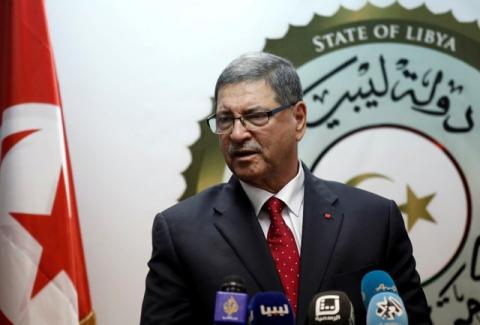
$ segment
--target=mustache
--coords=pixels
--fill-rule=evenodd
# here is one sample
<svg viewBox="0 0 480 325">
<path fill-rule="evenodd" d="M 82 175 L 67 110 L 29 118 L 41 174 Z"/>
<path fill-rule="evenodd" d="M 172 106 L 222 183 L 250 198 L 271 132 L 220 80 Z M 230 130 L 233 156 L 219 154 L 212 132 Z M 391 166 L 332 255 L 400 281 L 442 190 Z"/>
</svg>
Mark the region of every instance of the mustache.
<svg viewBox="0 0 480 325">
<path fill-rule="evenodd" d="M 230 143 L 229 147 L 228 148 L 228 154 L 230 155 L 234 155 L 247 152 L 252 152 L 259 153 L 263 150 L 262 149 L 261 145 L 257 142 L 253 140 L 252 140 L 239 144 Z"/>
</svg>

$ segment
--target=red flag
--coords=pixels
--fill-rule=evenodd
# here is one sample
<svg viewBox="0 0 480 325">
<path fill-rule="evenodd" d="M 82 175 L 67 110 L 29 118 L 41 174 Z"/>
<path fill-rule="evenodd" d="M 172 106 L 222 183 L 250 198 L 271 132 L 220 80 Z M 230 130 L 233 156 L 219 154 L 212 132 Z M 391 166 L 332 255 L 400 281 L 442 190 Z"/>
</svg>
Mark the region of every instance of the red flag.
<svg viewBox="0 0 480 325">
<path fill-rule="evenodd" d="M 52 51 L 50 43 L 43 0 L 0 0 L 0 233 L 0 324 L 95 324 L 95 317 L 91 305 L 70 162 L 65 134 L 61 104 Z"/>
</svg>

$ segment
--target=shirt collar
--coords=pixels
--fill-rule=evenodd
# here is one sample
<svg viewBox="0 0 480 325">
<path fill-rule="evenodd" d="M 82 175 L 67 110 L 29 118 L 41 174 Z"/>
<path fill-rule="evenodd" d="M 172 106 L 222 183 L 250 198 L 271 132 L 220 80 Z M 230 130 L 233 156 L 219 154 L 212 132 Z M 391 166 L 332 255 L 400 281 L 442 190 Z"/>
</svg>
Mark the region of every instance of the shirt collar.
<svg viewBox="0 0 480 325">
<path fill-rule="evenodd" d="M 272 193 L 265 190 L 246 183 L 240 180 L 241 185 L 248 197 L 254 209 L 256 215 L 258 216 L 265 203 L 270 197 L 274 196 L 282 200 L 289 209 L 295 216 L 299 216 L 301 207 L 302 207 L 304 195 L 304 181 L 305 175 L 302 166 L 299 161 L 299 166 L 297 175 L 291 180 L 277 193 Z"/>
</svg>

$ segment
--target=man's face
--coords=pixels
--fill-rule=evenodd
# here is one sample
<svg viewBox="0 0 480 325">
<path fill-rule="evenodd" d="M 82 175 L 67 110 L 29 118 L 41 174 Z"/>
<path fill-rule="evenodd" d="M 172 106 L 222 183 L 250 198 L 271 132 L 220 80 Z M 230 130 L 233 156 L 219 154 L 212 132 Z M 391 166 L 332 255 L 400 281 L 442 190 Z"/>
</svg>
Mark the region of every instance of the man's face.
<svg viewBox="0 0 480 325">
<path fill-rule="evenodd" d="M 231 133 L 219 135 L 220 145 L 225 160 L 231 171 L 240 179 L 250 184 L 264 189 L 273 193 L 277 192 L 297 174 L 298 170 L 297 142 L 302 138 L 305 131 L 306 108 L 303 102 L 298 102 L 290 108 L 280 112 L 271 117 L 266 125 L 247 130 L 237 119 Z M 230 114 L 236 117 L 257 111 L 269 111 L 281 105 L 275 99 L 275 94 L 269 85 L 264 80 L 258 81 L 247 81 L 225 86 L 218 91 L 217 114 Z"/>
</svg>

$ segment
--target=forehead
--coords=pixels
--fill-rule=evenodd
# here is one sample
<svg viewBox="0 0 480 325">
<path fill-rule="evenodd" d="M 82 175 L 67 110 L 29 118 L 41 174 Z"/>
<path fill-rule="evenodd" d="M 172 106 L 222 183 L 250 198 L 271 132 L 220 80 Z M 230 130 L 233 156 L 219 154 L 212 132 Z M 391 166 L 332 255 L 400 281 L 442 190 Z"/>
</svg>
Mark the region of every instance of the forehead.
<svg viewBox="0 0 480 325">
<path fill-rule="evenodd" d="M 245 81 L 233 84 L 226 85 L 219 90 L 217 102 L 217 111 L 240 111 L 252 108 L 267 108 L 277 104 L 275 93 L 265 80 L 260 80 L 258 81 Z"/>
</svg>

